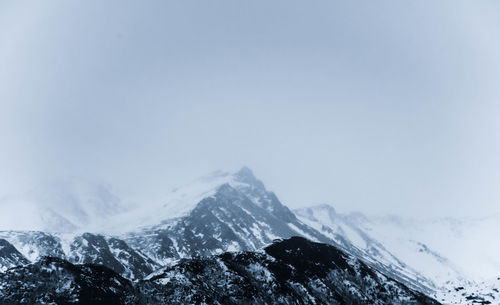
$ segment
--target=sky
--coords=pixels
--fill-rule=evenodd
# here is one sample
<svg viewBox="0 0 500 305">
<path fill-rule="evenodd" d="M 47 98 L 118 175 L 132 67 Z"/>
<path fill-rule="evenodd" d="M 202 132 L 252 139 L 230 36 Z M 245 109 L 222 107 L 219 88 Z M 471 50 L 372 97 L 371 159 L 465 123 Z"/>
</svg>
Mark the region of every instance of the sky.
<svg viewBox="0 0 500 305">
<path fill-rule="evenodd" d="M 0 197 L 5 203 L 12 196 L 58 181 L 77 178 L 108 186 L 124 201 L 144 205 L 162 200 L 171 189 L 217 169 L 233 170 L 246 165 L 291 208 L 327 203 L 342 211 L 452 216 L 500 214 L 500 1 L 221 1 L 53 1 L 1 1 L 0 8 Z"/>
</svg>

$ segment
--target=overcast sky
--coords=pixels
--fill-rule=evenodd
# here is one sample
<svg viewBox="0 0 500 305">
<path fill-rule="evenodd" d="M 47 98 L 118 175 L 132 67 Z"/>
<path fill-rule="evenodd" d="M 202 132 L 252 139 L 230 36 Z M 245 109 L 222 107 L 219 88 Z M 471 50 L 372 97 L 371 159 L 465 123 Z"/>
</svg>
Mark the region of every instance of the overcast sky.
<svg viewBox="0 0 500 305">
<path fill-rule="evenodd" d="M 288 206 L 295 207 L 328 202 L 340 210 L 359 210 L 367 212 L 452 215 L 500 213 L 500 2 L 494 1 L 153 1 L 60 1 L 1 1 L 0 12 L 0 197 L 29 190 L 39 184 L 76 177 L 110 185 L 123 200 L 145 203 L 161 200 L 169 190 L 213 170 L 249 166 Z"/>
</svg>

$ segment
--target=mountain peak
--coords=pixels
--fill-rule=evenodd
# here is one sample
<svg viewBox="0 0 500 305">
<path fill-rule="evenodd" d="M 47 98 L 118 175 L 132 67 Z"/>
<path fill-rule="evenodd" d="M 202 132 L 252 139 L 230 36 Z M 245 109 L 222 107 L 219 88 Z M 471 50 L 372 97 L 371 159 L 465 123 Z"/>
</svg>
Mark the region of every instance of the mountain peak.
<svg viewBox="0 0 500 305">
<path fill-rule="evenodd" d="M 245 166 L 244 166 L 237 172 L 234 175 L 236 181 L 239 182 L 251 185 L 251 186 L 262 189 L 266 189 L 264 185 L 261 181 L 256 178 L 251 169 Z"/>
<path fill-rule="evenodd" d="M 235 174 L 245 176 L 249 176 L 254 177 L 253 172 L 249 167 L 245 166 L 244 166 Z"/>
<path fill-rule="evenodd" d="M 133 230 L 138 227 L 145 227 L 165 222 L 167 220 L 185 216 L 189 214 L 203 199 L 219 194 L 231 195 L 232 192 L 241 192 L 245 195 L 250 195 L 256 202 L 259 206 L 268 205 L 268 202 L 273 202 L 273 210 L 279 209 L 275 205 L 273 195 L 268 193 L 263 183 L 255 177 L 252 171 L 247 167 L 243 167 L 237 171 L 224 171 L 218 170 L 195 180 L 185 185 L 172 190 L 161 203 L 143 208 L 139 207 L 123 215 L 119 215 L 120 231 L 125 225 L 129 230 Z M 115 231 L 118 226 L 114 225 L 108 227 L 108 231 Z M 256 199 L 260 197 L 260 201 Z"/>
</svg>

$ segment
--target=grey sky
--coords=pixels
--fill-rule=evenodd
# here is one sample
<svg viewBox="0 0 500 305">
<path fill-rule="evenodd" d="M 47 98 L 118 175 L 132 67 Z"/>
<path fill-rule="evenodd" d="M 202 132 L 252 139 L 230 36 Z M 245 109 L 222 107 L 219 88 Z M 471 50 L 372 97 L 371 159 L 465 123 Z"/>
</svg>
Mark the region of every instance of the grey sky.
<svg viewBox="0 0 500 305">
<path fill-rule="evenodd" d="M 473 212 L 483 214 L 500 212 L 500 1 L 145 1 L 2 1 L 0 7 L 0 196 L 25 191 L 41 183 L 73 177 L 109 183 L 117 194 L 126 200 L 145 203 L 160 200 L 169 189 L 213 170 L 248 166 L 291 207 L 329 202 L 339 209 L 424 214 L 429 213 L 461 215 Z"/>
</svg>

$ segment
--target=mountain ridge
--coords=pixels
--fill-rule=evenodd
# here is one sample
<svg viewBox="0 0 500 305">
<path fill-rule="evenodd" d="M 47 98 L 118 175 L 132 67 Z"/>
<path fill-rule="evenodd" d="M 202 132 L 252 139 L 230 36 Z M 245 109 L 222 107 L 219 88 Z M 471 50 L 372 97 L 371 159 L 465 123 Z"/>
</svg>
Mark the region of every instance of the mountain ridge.
<svg viewBox="0 0 500 305">
<path fill-rule="evenodd" d="M 95 305 L 114 304 L 131 304 L 140 305 L 201 303 L 218 304 L 311 304 L 408 304 L 437 305 L 438 302 L 379 273 L 348 254 L 330 245 L 315 243 L 299 237 L 292 238 L 271 244 L 261 252 L 228 252 L 215 256 L 184 259 L 171 266 L 164 268 L 155 275 L 141 281 L 131 282 L 106 267 L 91 264 L 75 265 L 58 258 L 45 257 L 33 264 L 12 268 L 0 274 L 0 298 L 4 304 L 91 304 Z"/>
<path fill-rule="evenodd" d="M 167 202 L 157 206 L 155 210 L 144 210 L 147 218 L 130 220 L 126 217 L 121 220 L 130 222 L 119 234 L 81 232 L 69 234 L 28 231 L 0 231 L 0 236 L 13 245 L 30 262 L 34 263 L 46 255 L 56 257 L 77 264 L 100 264 L 108 267 L 126 278 L 133 280 L 143 279 L 162 268 L 177 264 L 180 260 L 195 257 L 210 257 L 227 252 L 257 251 L 277 240 L 301 236 L 313 241 L 331 245 L 355 257 L 372 268 L 413 289 L 446 301 L 456 287 L 465 286 L 476 287 L 474 291 L 481 291 L 481 286 L 463 280 L 458 273 L 444 275 L 457 281 L 443 283 L 410 260 L 388 247 L 369 226 L 371 219 L 360 213 L 346 215 L 339 213 L 329 205 L 292 210 L 282 203 L 274 193 L 268 190 L 248 167 L 232 173 L 219 171 L 198 180 L 193 184 L 173 190 Z M 447 260 L 427 244 L 411 241 L 411 250 L 418 255 L 427 257 L 447 272 L 454 272 Z M 12 262 L 5 260 L 4 269 L 12 266 Z M 469 296 L 453 296 L 454 300 L 462 298 Z M 19 260 L 19 265 L 26 265 L 26 261 Z"/>
</svg>

